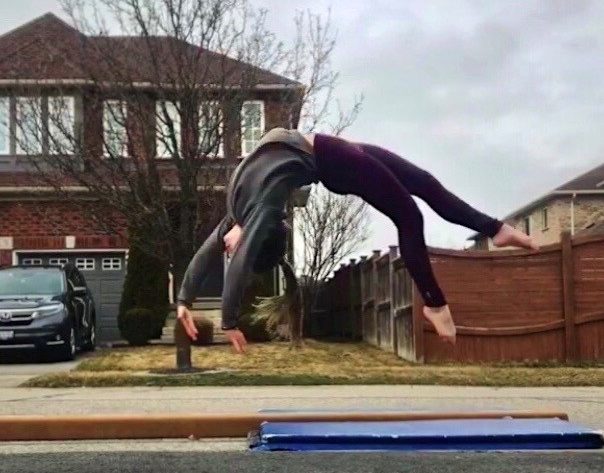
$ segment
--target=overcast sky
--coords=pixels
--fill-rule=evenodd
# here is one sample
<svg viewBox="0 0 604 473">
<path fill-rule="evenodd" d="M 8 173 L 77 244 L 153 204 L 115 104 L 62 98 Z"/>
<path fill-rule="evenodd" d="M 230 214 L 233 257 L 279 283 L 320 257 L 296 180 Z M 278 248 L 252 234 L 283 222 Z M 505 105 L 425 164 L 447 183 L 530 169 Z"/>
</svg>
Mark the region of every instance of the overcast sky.
<svg viewBox="0 0 604 473">
<path fill-rule="evenodd" d="M 343 136 L 387 147 L 432 172 L 449 188 L 476 207 L 499 218 L 527 202 L 602 162 L 604 155 L 604 3 L 596 0 L 477 0 L 473 1 L 427 0 L 257 0 L 253 3 L 269 8 L 271 26 L 285 38 L 292 30 L 291 21 L 296 9 L 309 8 L 322 14 L 332 5 L 332 20 L 339 33 L 333 67 L 342 73 L 337 95 L 345 100 L 361 92 L 365 95 L 364 108 L 356 123 Z M 0 3 L 0 31 L 5 31 L 48 11 L 60 13 L 57 0 L 22 0 Z M 424 205 L 427 241 L 430 245 L 461 248 L 470 231 L 445 222 Z M 372 235 L 360 255 L 398 243 L 395 228 L 388 219 L 372 211 Z"/>
</svg>

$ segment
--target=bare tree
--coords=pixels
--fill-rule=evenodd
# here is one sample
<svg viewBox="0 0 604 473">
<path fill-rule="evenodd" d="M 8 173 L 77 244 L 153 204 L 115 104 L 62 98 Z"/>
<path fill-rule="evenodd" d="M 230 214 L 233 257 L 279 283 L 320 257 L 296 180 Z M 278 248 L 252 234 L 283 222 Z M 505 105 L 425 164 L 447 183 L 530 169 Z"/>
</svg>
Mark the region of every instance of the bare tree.
<svg viewBox="0 0 604 473">
<path fill-rule="evenodd" d="M 77 30 L 62 44 L 47 44 L 49 57 L 62 54 L 70 58 L 69 67 L 77 71 L 79 98 L 69 99 L 76 85 L 57 83 L 44 101 L 35 98 L 17 103 L 16 144 L 25 151 L 40 181 L 54 188 L 58 195 L 72 200 L 74 186 L 90 197 L 82 209 L 108 233 L 123 233 L 126 227 L 130 244 L 165 261 L 170 265 L 177 288 L 195 250 L 224 212 L 224 186 L 242 151 L 239 143 L 257 139 L 244 123 L 240 115 L 243 101 L 258 92 L 258 86 L 267 82 L 267 70 L 291 79 L 278 89 L 281 108 L 281 122 L 307 131 L 326 128 L 337 134 L 351 124 L 360 110 L 362 97 L 345 110 L 333 96 L 339 80 L 330 62 L 336 39 L 329 19 L 309 12 L 297 14 L 294 20 L 295 35 L 290 44 L 279 39 L 267 27 L 267 11 L 253 8 L 246 0 L 165 0 L 153 3 L 146 0 L 63 0 L 61 4 Z M 36 95 L 36 86 L 47 95 L 49 87 L 42 79 L 39 84 L 28 83 L 25 90 L 16 92 L 17 97 Z M 117 29 L 120 36 L 109 35 Z M 98 117 L 87 123 L 88 117 Z"/>
<path fill-rule="evenodd" d="M 348 195 L 343 196 L 331 193 L 322 186 L 316 186 L 311 193 L 307 205 L 297 210 L 295 224 L 296 235 L 301 241 L 296 260 L 301 276 L 297 282 L 292 268 L 283 267 L 284 278 L 288 281 L 285 295 L 261 298 L 255 306 L 257 316 L 266 320 L 268 327 L 273 330 L 280 326 L 287 325 L 287 333 L 293 349 L 303 346 L 303 336 L 304 316 L 311 314 L 317 302 L 321 288 L 327 279 L 343 260 L 359 249 L 359 246 L 368 238 L 368 213 L 367 204 L 356 196 Z"/>
<path fill-rule="evenodd" d="M 360 245 L 368 239 L 368 211 L 367 204 L 358 197 L 350 195 L 337 195 L 329 192 L 322 186 L 317 186 L 305 207 L 297 210 L 296 229 L 301 241 L 301 254 L 297 259 L 299 269 L 302 275 L 302 282 L 301 286 L 303 310 L 302 316 L 311 314 L 316 304 L 320 289 L 326 280 L 343 260 L 358 250 Z M 300 332 L 298 339 L 302 338 L 303 321 L 301 320 L 295 325 Z"/>
</svg>

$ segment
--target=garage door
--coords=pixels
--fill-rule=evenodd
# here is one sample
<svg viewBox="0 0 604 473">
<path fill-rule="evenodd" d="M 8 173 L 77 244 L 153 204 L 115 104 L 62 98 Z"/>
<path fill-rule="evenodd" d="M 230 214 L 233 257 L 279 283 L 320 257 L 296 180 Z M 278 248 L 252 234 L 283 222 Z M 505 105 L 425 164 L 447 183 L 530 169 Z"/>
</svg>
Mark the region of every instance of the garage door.
<svg viewBox="0 0 604 473">
<path fill-rule="evenodd" d="M 18 263 L 35 265 L 40 264 L 61 264 L 69 262 L 75 265 L 83 274 L 95 300 L 97 323 L 97 339 L 102 342 L 115 341 L 121 339 L 117 325 L 117 319 L 126 269 L 125 264 L 125 256 L 124 252 L 92 253 L 20 253 Z"/>
</svg>

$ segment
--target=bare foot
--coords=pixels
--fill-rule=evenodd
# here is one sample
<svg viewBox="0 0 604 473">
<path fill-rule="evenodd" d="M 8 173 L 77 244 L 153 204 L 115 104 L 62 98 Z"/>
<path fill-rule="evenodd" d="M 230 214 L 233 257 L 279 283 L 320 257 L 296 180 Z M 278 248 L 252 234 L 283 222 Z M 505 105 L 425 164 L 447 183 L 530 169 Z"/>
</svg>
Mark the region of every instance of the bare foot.
<svg viewBox="0 0 604 473">
<path fill-rule="evenodd" d="M 424 315 L 432 324 L 436 330 L 440 338 L 449 343 L 454 345 L 456 341 L 456 330 L 448 304 L 439 308 L 424 306 L 423 311 Z"/>
<path fill-rule="evenodd" d="M 497 247 L 513 246 L 528 249 L 538 250 L 539 246 L 534 242 L 530 236 L 506 223 L 504 223 L 500 230 L 492 239 L 494 245 Z"/>
</svg>

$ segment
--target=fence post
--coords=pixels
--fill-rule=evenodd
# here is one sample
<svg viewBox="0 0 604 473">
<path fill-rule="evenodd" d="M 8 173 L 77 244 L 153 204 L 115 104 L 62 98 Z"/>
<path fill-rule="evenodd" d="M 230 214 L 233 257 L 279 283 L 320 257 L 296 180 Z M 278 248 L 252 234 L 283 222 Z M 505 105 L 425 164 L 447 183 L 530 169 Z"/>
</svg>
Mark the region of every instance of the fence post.
<svg viewBox="0 0 604 473">
<path fill-rule="evenodd" d="M 397 251 L 398 247 L 395 245 L 389 245 L 389 285 L 390 315 L 391 337 L 391 345 L 395 354 L 398 354 L 398 344 L 397 329 L 395 315 L 396 306 L 395 303 L 395 286 L 394 268 L 393 264 L 397 256 Z"/>
<path fill-rule="evenodd" d="M 562 262 L 563 299 L 564 303 L 565 335 L 565 358 L 567 362 L 573 361 L 577 361 L 577 341 L 576 336 L 575 313 L 574 276 L 574 265 L 572 249 L 572 238 L 569 231 L 564 231 L 561 236 Z"/>
<path fill-rule="evenodd" d="M 413 330 L 414 345 L 416 362 L 420 363 L 424 363 L 425 359 L 424 332 L 423 300 L 415 283 L 413 283 L 412 308 Z"/>
<path fill-rule="evenodd" d="M 372 269 L 372 289 L 371 293 L 373 302 L 372 316 L 375 329 L 375 344 L 378 348 L 381 343 L 381 333 L 379 320 L 378 315 L 378 306 L 377 302 L 378 288 L 378 279 L 377 266 L 376 262 L 379 258 L 381 254 L 381 250 L 373 250 L 373 255 L 371 259 Z"/>
<path fill-rule="evenodd" d="M 366 342 L 366 327 L 364 309 L 365 311 L 365 287 L 367 283 L 364 276 L 364 268 L 368 257 L 364 255 L 360 257 L 360 292 L 361 296 L 360 298 L 361 332 L 361 339 Z"/>
<path fill-rule="evenodd" d="M 351 321 L 350 334 L 351 339 L 355 340 L 357 336 L 357 316 L 355 308 L 355 296 L 354 292 L 355 286 L 354 280 L 356 269 L 356 259 L 352 258 L 350 259 L 349 272 L 348 289 L 349 320 Z"/>
</svg>

